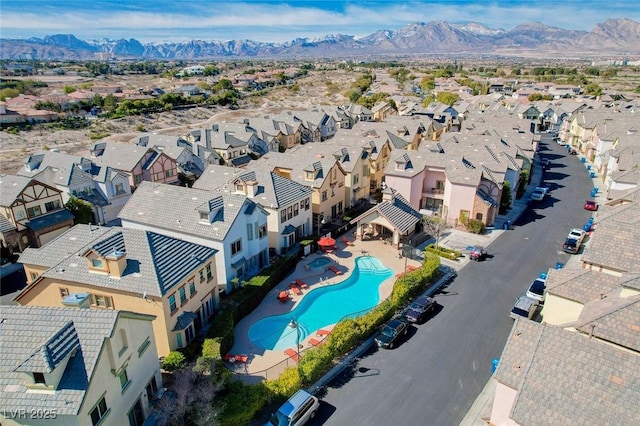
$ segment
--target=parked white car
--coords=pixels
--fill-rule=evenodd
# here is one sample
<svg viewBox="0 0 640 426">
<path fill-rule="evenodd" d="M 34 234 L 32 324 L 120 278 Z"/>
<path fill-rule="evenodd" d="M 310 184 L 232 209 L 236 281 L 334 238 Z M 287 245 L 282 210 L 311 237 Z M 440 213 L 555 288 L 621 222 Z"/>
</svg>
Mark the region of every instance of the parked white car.
<svg viewBox="0 0 640 426">
<path fill-rule="evenodd" d="M 544 198 L 547 194 L 547 188 L 543 187 L 536 187 L 531 196 L 531 199 L 535 201 L 540 201 L 544 199 Z"/>
<path fill-rule="evenodd" d="M 578 241 L 578 246 L 583 243 L 584 240 L 587 234 L 584 230 L 577 228 L 572 228 L 567 236 L 567 239 L 574 239 Z"/>
</svg>

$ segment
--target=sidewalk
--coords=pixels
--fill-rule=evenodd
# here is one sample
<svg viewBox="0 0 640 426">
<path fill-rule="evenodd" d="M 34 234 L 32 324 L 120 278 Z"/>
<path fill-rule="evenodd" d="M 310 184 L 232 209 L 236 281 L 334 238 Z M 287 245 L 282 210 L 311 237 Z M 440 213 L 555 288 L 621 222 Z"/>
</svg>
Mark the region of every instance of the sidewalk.
<svg viewBox="0 0 640 426">
<path fill-rule="evenodd" d="M 496 383 L 492 376 L 478 396 L 461 422 L 458 426 L 487 426 L 489 423 L 493 401 L 495 395 Z M 509 211 L 507 215 L 499 217 L 502 224 L 506 220 L 511 220 L 512 224 L 527 208 L 527 201 L 535 186 L 539 185 L 542 179 L 542 174 L 540 168 L 536 167 L 533 172 L 531 183 L 527 188 L 526 192 L 521 199 L 514 202 L 514 207 Z M 580 255 L 574 255 L 570 259 L 564 267 L 578 266 L 580 262 Z M 603 188 L 603 182 L 599 174 L 595 173 L 592 179 L 594 187 Z M 593 199 L 600 204 L 606 202 L 606 195 L 603 191 L 599 191 Z M 586 174 L 594 170 L 585 170 Z M 585 199 L 590 198 L 586 195 Z M 498 223 L 498 219 L 496 219 L 496 224 Z"/>
</svg>

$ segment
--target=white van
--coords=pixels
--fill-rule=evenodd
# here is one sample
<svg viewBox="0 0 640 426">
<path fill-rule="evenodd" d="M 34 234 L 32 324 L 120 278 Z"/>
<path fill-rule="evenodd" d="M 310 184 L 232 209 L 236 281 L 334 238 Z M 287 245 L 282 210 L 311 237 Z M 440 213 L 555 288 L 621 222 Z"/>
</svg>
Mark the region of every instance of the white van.
<svg viewBox="0 0 640 426">
<path fill-rule="evenodd" d="M 304 390 L 299 390 L 290 398 L 285 402 L 271 418 L 266 426 L 297 426 L 304 425 L 310 419 L 314 417 L 319 407 L 319 401 L 316 397 Z"/>
</svg>

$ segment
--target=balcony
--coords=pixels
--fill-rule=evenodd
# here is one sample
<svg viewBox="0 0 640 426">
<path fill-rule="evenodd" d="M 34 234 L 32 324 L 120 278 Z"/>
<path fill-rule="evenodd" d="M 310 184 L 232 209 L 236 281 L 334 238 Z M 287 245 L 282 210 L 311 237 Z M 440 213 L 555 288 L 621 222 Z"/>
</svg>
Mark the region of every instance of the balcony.
<svg viewBox="0 0 640 426">
<path fill-rule="evenodd" d="M 444 189 L 432 188 L 423 188 L 423 192 L 422 195 L 423 197 L 440 199 L 444 199 Z"/>
</svg>

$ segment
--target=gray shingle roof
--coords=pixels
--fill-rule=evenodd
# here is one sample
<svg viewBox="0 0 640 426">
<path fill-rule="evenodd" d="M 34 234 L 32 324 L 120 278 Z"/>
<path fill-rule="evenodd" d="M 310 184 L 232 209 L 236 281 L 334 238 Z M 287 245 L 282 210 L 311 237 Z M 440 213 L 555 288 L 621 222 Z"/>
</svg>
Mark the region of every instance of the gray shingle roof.
<svg viewBox="0 0 640 426">
<path fill-rule="evenodd" d="M 593 300 L 600 299 L 602 294 L 607 294 L 615 290 L 620 288 L 620 278 L 616 276 L 586 269 L 563 268 L 549 270 L 546 281 L 546 289 L 547 293 L 583 304 Z"/>
<path fill-rule="evenodd" d="M 518 391 L 510 416 L 518 424 L 530 426 L 545 425 L 602 425 L 606 424 L 631 425 L 640 424 L 640 411 L 637 404 L 640 399 L 640 356 L 579 334 L 556 327 L 527 320 L 518 320 L 514 324 L 494 377 L 499 382 Z"/>
<path fill-rule="evenodd" d="M 350 223 L 356 223 L 360 220 L 371 215 L 372 212 L 376 212 L 386 218 L 395 229 L 402 234 L 412 231 L 417 223 L 421 221 L 422 215 L 414 209 L 411 206 L 399 193 L 389 188 L 384 191 L 391 191 L 393 194 L 393 198 L 391 201 L 387 200 L 381 202 L 359 216 L 353 219 Z"/>
<path fill-rule="evenodd" d="M 31 182 L 31 178 L 21 176 L 5 175 L 0 175 L 0 206 L 4 206 L 9 207 L 15 202 L 17 197 L 21 194 L 25 187 Z"/>
<path fill-rule="evenodd" d="M 640 353 L 640 295 L 628 297 L 617 297 L 609 294 L 607 297 L 587 303 L 584 307 L 575 326 L 577 330 L 589 335 L 624 347 L 636 352 Z"/>
<path fill-rule="evenodd" d="M 110 337 L 118 317 L 119 311 L 83 309 L 22 306 L 0 306 L 0 339 L 2 343 L 2 355 L 0 359 L 0 399 L 4 409 L 24 409 L 28 411 L 33 408 L 56 410 L 58 415 L 74 415 L 78 413 L 94 371 L 105 338 Z M 50 371 L 60 360 L 62 356 L 77 347 L 76 355 L 71 358 L 56 391 L 43 393 L 26 391 L 24 374 L 20 371 L 39 372 Z"/>
<path fill-rule="evenodd" d="M 180 233 L 193 235 L 212 240 L 223 241 L 236 218 L 242 211 L 244 204 L 254 202 L 243 195 L 220 193 L 198 189 L 146 182 L 142 182 L 138 187 L 121 211 L 118 217 L 124 221 L 128 221 Z M 213 223 L 204 223 L 200 221 L 200 211 L 204 204 L 221 196 L 223 205 Z"/>
<path fill-rule="evenodd" d="M 94 161 L 98 164 L 129 172 L 138 164 L 148 151 L 154 151 L 149 147 L 132 144 L 109 142 L 105 142 L 104 150 L 101 155 L 97 156 Z"/>
<path fill-rule="evenodd" d="M 16 228 L 13 224 L 4 214 L 0 213 L 0 232 L 6 232 L 14 230 L 16 230 Z"/>
<path fill-rule="evenodd" d="M 138 294 L 146 293 L 151 296 L 162 296 L 178 283 L 213 256 L 218 250 L 152 232 L 126 228 L 112 227 L 103 232 L 103 228 L 91 227 L 84 225 L 76 225 L 73 229 L 47 244 L 41 249 L 30 249 L 20 259 L 25 263 L 50 266 L 41 276 Z M 104 256 L 114 253 L 126 253 L 127 264 L 122 276 L 115 280 L 106 274 L 89 273 L 87 259 L 81 258 L 91 250 Z M 72 238 L 81 238 L 89 243 L 79 247 L 73 242 L 68 242 Z M 96 235 L 91 239 L 81 234 Z M 60 259 L 56 264 L 51 259 Z"/>
</svg>

